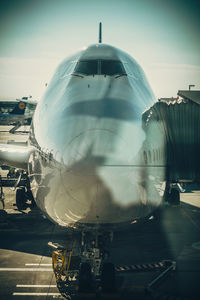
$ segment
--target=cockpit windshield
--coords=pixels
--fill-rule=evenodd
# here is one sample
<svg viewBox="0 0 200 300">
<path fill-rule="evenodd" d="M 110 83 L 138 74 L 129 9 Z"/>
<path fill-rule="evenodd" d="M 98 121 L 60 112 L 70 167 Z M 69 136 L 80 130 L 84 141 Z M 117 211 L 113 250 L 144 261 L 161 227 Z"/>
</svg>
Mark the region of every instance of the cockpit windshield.
<svg viewBox="0 0 200 300">
<path fill-rule="evenodd" d="M 90 60 L 88 61 L 79 61 L 76 66 L 74 72 L 74 73 L 78 73 L 86 75 L 93 75 L 98 73 L 98 61 L 94 60 Z"/>
<path fill-rule="evenodd" d="M 106 60 L 84 60 L 82 61 L 78 61 L 75 68 L 73 73 L 75 74 L 92 75 L 106 75 L 110 76 L 119 75 L 126 75 L 126 73 L 123 65 L 122 62 L 118 61 Z"/>
<path fill-rule="evenodd" d="M 101 61 L 101 74 L 106 75 L 110 75 L 110 76 L 114 75 L 118 75 L 125 74 L 125 71 L 123 65 L 120 61 L 109 61 L 103 60 L 105 61 Z"/>
</svg>

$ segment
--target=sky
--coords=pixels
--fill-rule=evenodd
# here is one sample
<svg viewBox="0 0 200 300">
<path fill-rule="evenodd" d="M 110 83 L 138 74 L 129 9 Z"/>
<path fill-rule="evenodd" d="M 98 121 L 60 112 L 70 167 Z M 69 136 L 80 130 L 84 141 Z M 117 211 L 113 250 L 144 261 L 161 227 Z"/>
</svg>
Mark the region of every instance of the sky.
<svg viewBox="0 0 200 300">
<path fill-rule="evenodd" d="M 13 99 L 31 95 L 35 99 L 39 100 L 45 90 L 45 84 L 49 82 L 51 77 L 57 66 L 63 59 L 84 47 L 98 41 L 98 23 L 103 22 L 103 42 L 119 48 L 125 51 L 135 58 L 142 67 L 157 98 L 164 97 L 175 97 L 179 89 L 188 89 L 189 84 L 194 84 L 196 89 L 200 90 L 200 0 L 89 0 L 0 0 L 0 99 Z"/>
</svg>

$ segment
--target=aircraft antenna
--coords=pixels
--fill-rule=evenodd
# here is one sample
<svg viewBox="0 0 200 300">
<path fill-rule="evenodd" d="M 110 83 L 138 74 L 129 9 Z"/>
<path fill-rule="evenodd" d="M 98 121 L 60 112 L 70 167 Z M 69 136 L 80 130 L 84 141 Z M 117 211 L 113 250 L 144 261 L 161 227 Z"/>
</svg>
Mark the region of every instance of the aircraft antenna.
<svg viewBox="0 0 200 300">
<path fill-rule="evenodd" d="M 99 43 L 102 43 L 102 24 L 100 21 L 99 26 Z"/>
</svg>

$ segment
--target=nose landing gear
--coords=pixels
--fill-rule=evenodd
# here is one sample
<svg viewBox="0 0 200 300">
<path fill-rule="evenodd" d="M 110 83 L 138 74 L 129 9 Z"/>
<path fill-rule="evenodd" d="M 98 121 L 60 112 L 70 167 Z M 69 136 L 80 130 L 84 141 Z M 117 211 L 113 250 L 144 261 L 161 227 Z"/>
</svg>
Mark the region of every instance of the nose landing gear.
<svg viewBox="0 0 200 300">
<path fill-rule="evenodd" d="M 115 268 L 113 264 L 108 261 L 109 253 L 105 247 L 106 243 L 111 235 L 103 233 L 103 234 L 88 232 L 83 232 L 81 236 L 81 240 L 78 244 L 78 247 L 72 246 L 71 249 L 49 242 L 49 245 L 55 249 L 52 255 L 53 268 L 57 283 L 58 288 L 63 296 L 66 298 L 71 299 L 76 295 L 81 294 L 93 294 L 93 296 L 100 297 L 102 293 L 110 293 L 114 292 L 116 288 L 115 279 Z"/>
</svg>

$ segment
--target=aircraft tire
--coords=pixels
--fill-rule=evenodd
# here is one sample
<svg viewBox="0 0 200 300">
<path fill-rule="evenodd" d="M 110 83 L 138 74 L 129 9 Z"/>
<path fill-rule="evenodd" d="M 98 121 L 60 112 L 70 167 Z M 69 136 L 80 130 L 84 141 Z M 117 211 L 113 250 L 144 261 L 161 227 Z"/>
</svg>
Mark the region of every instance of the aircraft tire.
<svg viewBox="0 0 200 300">
<path fill-rule="evenodd" d="M 92 276 L 91 267 L 89 263 L 83 263 L 80 265 L 79 276 L 79 292 L 90 292 L 92 289 Z"/>
<path fill-rule="evenodd" d="M 25 192 L 24 188 L 18 188 L 16 192 L 16 204 L 18 209 L 21 210 L 25 209 L 26 207 L 26 199 Z"/>
<path fill-rule="evenodd" d="M 28 190 L 26 194 L 27 194 L 27 198 L 31 201 L 31 208 L 35 207 L 36 206 L 36 202 L 35 201 L 31 190 Z"/>
<path fill-rule="evenodd" d="M 102 290 L 105 292 L 113 292 L 115 290 L 116 284 L 115 268 L 113 264 L 111 263 L 104 263 L 102 268 L 101 279 Z"/>
<path fill-rule="evenodd" d="M 175 188 L 171 190 L 170 196 L 168 202 L 173 205 L 179 205 L 180 203 L 180 192 L 176 189 Z"/>
</svg>

